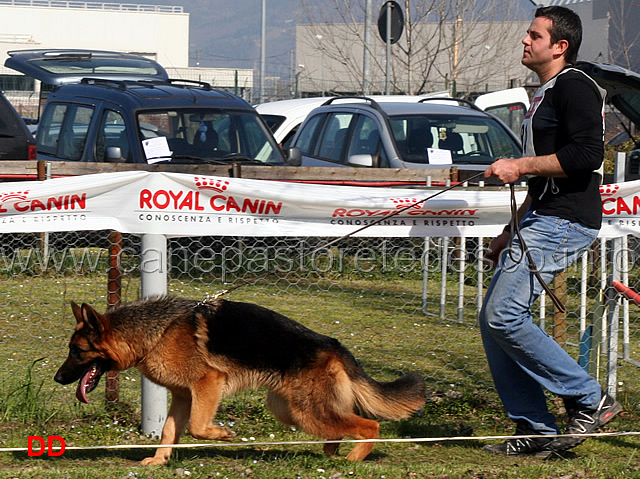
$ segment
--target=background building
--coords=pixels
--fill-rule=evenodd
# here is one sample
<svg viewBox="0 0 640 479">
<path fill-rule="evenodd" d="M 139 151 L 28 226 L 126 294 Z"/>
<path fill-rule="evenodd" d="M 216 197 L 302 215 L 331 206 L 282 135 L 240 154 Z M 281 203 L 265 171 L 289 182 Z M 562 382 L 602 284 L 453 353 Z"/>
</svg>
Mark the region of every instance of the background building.
<svg viewBox="0 0 640 479">
<path fill-rule="evenodd" d="M 111 50 L 149 57 L 157 61 L 167 69 L 170 77 L 208 82 L 216 87 L 229 89 L 242 96 L 250 97 L 253 86 L 253 69 L 234 69 L 189 67 L 189 14 L 180 6 L 122 4 L 118 3 L 74 2 L 35 0 L 27 2 L 15 2 L 11 0 L 0 0 L 0 48 L 3 65 L 6 52 L 12 50 L 31 49 L 67 48 Z M 40 87 L 38 82 L 24 76 L 13 70 L 0 65 L 0 88 L 23 116 L 36 117 Z"/>
</svg>

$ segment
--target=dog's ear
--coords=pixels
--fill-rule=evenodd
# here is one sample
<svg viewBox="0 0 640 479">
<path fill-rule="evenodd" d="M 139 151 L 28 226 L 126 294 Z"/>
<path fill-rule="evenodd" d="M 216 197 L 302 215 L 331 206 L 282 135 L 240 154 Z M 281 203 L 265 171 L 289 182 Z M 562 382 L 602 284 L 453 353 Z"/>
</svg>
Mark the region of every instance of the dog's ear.
<svg viewBox="0 0 640 479">
<path fill-rule="evenodd" d="M 72 311 L 76 319 L 77 323 L 78 323 L 82 322 L 83 318 L 82 317 L 81 307 L 76 304 L 75 302 L 71 301 L 71 305 Z"/>
<path fill-rule="evenodd" d="M 92 329 L 96 333 L 100 335 L 105 331 L 106 327 L 105 321 L 104 317 L 93 309 L 89 304 L 83 303 L 81 307 L 81 313 L 82 320 L 86 327 Z"/>
</svg>

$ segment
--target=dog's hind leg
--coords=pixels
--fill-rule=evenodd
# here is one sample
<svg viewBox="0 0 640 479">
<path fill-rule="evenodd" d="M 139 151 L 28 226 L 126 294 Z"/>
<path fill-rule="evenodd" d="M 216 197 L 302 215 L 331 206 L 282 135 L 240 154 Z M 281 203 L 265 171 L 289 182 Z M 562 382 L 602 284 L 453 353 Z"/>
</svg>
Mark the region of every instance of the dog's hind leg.
<svg viewBox="0 0 640 479">
<path fill-rule="evenodd" d="M 324 424 L 318 425 L 320 429 L 314 434 L 333 440 L 337 440 L 345 437 L 349 437 L 357 440 L 376 439 L 379 434 L 379 424 L 373 420 L 363 418 L 355 414 L 351 414 L 344 416 L 334 416 L 331 420 Z M 354 461 L 363 461 L 371 452 L 375 446 L 375 442 L 363 442 L 357 444 L 349 453 L 346 457 L 347 460 Z M 326 443 L 323 449 L 325 454 L 330 456 L 336 453 L 339 443 Z"/>
<path fill-rule="evenodd" d="M 226 379 L 226 375 L 218 370 L 210 370 L 204 377 L 192 385 L 191 390 L 192 394 L 191 417 L 189 432 L 194 438 L 199 439 L 231 441 L 235 434 L 229 429 L 214 425 L 212 423 L 218 408 L 220 400 L 222 399 L 222 392 Z"/>
<path fill-rule="evenodd" d="M 191 403 L 191 397 L 187 394 L 182 394 L 172 391 L 172 399 L 167 418 L 163 427 L 160 444 L 177 444 L 181 436 L 190 417 Z M 172 451 L 171 447 L 159 447 L 156 451 L 154 456 L 143 459 L 140 464 L 144 466 L 153 465 L 163 465 L 168 462 Z"/>
<path fill-rule="evenodd" d="M 336 442 L 337 443 L 325 443 L 323 446 L 323 451 L 326 456 L 331 457 L 336 455 L 340 444 Z M 333 440 L 340 440 L 343 438 L 336 438 L 334 439 L 330 439 Z"/>
<path fill-rule="evenodd" d="M 380 426 L 376 421 L 363 418 L 354 414 L 345 422 L 346 429 L 344 435 L 359 440 L 378 438 Z M 347 460 L 354 461 L 363 461 L 371 452 L 375 446 L 375 442 L 365 442 L 356 444 L 346 457 Z"/>
</svg>

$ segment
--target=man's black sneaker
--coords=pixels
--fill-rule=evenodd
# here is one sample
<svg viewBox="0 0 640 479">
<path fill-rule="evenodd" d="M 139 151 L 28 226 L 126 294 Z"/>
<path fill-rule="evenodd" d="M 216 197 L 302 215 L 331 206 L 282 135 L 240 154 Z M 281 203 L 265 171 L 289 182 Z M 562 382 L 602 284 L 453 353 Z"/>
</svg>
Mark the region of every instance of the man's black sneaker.
<svg viewBox="0 0 640 479">
<path fill-rule="evenodd" d="M 543 458 L 548 457 L 555 451 L 548 446 L 553 443 L 554 438 L 548 438 L 536 431 L 531 429 L 528 423 L 524 421 L 517 421 L 515 436 L 537 436 L 535 437 L 527 437 L 507 439 L 504 443 L 485 445 L 482 449 L 493 454 L 507 456 L 533 456 Z"/>
<path fill-rule="evenodd" d="M 565 400 L 565 406 L 567 410 L 568 421 L 565 434 L 589 434 L 593 433 L 616 417 L 622 410 L 622 405 L 604 391 L 603 390 L 602 397 L 596 409 L 581 409 L 569 400 Z M 553 443 L 552 447 L 559 450 L 566 450 L 574 447 L 585 441 L 587 437 L 574 436 L 558 438 Z"/>
</svg>

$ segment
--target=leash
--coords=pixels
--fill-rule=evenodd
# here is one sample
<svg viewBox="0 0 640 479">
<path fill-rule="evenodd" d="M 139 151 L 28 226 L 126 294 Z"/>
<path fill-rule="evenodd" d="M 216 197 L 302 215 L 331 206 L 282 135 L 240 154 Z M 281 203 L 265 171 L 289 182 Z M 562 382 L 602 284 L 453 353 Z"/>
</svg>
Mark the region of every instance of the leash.
<svg viewBox="0 0 640 479">
<path fill-rule="evenodd" d="M 516 201 L 514 185 L 510 183 L 510 196 L 511 218 L 509 224 L 513 233 L 508 246 L 508 253 L 511 259 L 516 264 L 520 264 L 526 255 L 528 262 L 528 266 L 545 291 L 549 296 L 557 309 L 561 313 L 566 313 L 567 311 L 564 305 L 547 284 L 542 277 L 522 236 L 517 215 L 518 206 Z M 511 246 L 516 235 L 519 240 L 524 254 L 517 260 L 513 257 L 513 249 Z"/>
<path fill-rule="evenodd" d="M 513 234 L 510 242 L 510 246 L 514 236 L 517 236 L 529 263 L 529 267 L 551 299 L 558 310 L 562 313 L 566 313 L 566 309 L 564 305 L 558 298 L 543 279 L 540 274 L 528 248 L 521 234 L 517 217 L 518 206 L 515 196 L 515 189 L 513 184 L 510 184 L 510 200 L 511 216 L 510 223 Z M 312 255 L 320 251 L 328 248 L 356 234 L 391 218 L 419 205 L 423 204 L 430 200 L 463 184 L 463 182 L 457 182 L 429 196 L 396 210 L 389 215 L 379 218 L 372 222 L 316 248 L 305 254 L 305 256 Z M 243 287 L 254 284 L 261 279 L 277 271 L 279 267 L 275 267 L 257 276 L 250 280 L 245 280 L 212 296 L 206 295 L 204 299 L 197 304 L 199 305 L 203 304 L 212 299 L 217 299 Z M 469 181 L 480 177 L 484 175 L 483 171 L 472 176 L 464 181 Z M 509 246 L 509 253 L 513 261 L 517 264 L 521 262 L 524 257 L 523 255 L 517 262 L 512 255 L 512 248 Z M 293 259 L 285 263 L 285 266 L 294 263 Z"/>
<path fill-rule="evenodd" d="M 372 222 L 316 248 L 305 254 L 305 256 L 312 255 L 320 251 L 328 248 L 366 229 L 376 225 L 408 210 L 424 203 L 434 198 L 463 184 L 463 182 L 457 182 L 423 199 L 398 209 L 386 216 L 379 218 Z M 261 279 L 277 271 L 278 267 L 276 267 L 259 275 L 250 280 L 246 280 L 232 287 L 217 293 L 212 296 L 207 295 L 199 304 L 205 303 L 210 299 L 216 299 L 225 295 L 242 287 L 254 284 Z M 466 179 L 465 182 L 478 178 L 484 175 L 483 171 Z M 284 266 L 291 264 L 296 260 L 291 260 L 287 261 Z"/>
</svg>

